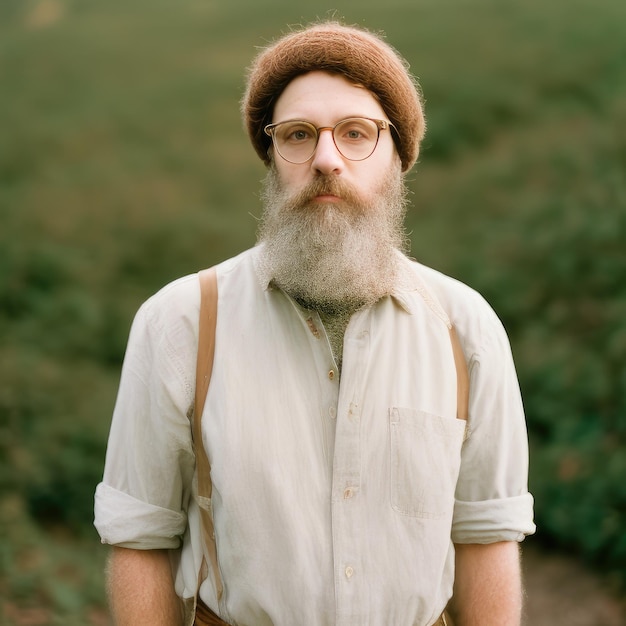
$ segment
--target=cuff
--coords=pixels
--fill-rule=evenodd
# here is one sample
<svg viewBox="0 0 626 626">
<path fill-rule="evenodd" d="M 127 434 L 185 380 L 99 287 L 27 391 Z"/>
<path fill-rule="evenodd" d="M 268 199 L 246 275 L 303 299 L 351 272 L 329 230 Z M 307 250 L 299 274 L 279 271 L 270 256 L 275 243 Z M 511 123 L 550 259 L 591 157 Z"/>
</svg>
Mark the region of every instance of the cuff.
<svg viewBox="0 0 626 626">
<path fill-rule="evenodd" d="M 126 493 L 113 488 L 101 482 L 96 488 L 94 509 L 95 515 L 94 523 L 103 543 L 134 549 L 176 549 L 180 544 L 180 538 L 184 533 L 187 521 L 185 513 L 156 506 L 137 499 Z"/>
<path fill-rule="evenodd" d="M 533 497 L 529 492 L 520 496 L 501 499 L 473 502 L 456 501 L 454 511 L 452 530 L 452 539 L 454 543 L 473 543 L 484 544 L 502 541 L 522 541 L 526 536 L 534 533 L 536 528 L 533 522 Z"/>
</svg>

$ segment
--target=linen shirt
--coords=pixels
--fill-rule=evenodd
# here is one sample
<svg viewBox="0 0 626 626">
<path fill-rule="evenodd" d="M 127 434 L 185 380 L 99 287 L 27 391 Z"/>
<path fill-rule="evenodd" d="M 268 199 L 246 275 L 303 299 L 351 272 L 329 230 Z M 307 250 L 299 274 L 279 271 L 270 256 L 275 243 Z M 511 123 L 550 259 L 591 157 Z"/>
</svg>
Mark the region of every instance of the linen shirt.
<svg viewBox="0 0 626 626">
<path fill-rule="evenodd" d="M 203 417 L 202 436 L 212 468 L 213 492 L 211 502 L 224 593 L 218 602 L 211 572 L 199 592 L 209 606 L 231 623 L 253 626 L 404 625 L 428 626 L 437 619 L 451 596 L 454 577 L 454 544 L 521 540 L 534 531 L 531 495 L 527 492 L 527 438 L 520 392 L 507 337 L 498 318 L 479 294 L 463 284 L 400 255 L 400 278 L 393 294 L 354 314 L 345 333 L 341 377 L 318 313 L 302 308 L 258 270 L 258 246 L 217 266 L 219 296 L 214 366 Z M 195 274 L 168 284 L 141 307 L 132 326 L 112 423 L 103 480 L 96 490 L 95 523 L 103 542 L 130 548 L 182 548 L 176 576 L 176 592 L 183 598 L 194 597 L 202 555 L 190 422 L 194 396 L 200 286 Z M 456 371 L 447 325 L 454 323 L 471 373 L 468 422 L 456 419 Z"/>
</svg>

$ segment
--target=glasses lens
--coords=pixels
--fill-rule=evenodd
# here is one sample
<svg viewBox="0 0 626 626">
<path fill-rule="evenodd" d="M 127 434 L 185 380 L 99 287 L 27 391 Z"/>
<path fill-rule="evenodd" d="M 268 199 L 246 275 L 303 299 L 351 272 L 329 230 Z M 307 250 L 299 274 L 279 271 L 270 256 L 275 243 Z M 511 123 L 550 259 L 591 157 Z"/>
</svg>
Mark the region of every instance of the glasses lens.
<svg viewBox="0 0 626 626">
<path fill-rule="evenodd" d="M 304 163 L 312 156 L 315 150 L 317 142 L 317 130 L 313 125 L 306 122 L 298 121 L 289 121 L 277 125 L 274 129 L 273 135 L 276 148 L 280 155 L 285 159 L 293 163 Z"/>
<path fill-rule="evenodd" d="M 374 121 L 364 118 L 351 118 L 341 122 L 335 127 L 333 135 L 335 143 L 340 152 L 348 159 L 353 160 L 363 160 L 369 157 L 373 152 L 376 147 L 379 135 L 379 129 L 377 125 Z"/>
</svg>

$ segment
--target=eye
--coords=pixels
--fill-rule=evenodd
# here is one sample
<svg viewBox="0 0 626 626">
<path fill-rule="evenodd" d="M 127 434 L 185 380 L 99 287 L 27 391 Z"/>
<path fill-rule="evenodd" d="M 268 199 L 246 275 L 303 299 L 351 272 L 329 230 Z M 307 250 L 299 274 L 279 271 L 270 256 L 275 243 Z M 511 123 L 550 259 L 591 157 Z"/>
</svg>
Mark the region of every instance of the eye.
<svg viewBox="0 0 626 626">
<path fill-rule="evenodd" d="M 340 124 L 336 130 L 337 134 L 341 141 L 353 143 L 369 142 L 376 137 L 377 127 L 373 122 L 365 119 L 350 119 Z"/>
<path fill-rule="evenodd" d="M 315 139 L 316 132 L 315 128 L 301 122 L 296 123 L 287 123 L 279 127 L 279 137 L 281 141 L 294 144 L 308 142 Z"/>
<path fill-rule="evenodd" d="M 294 140 L 298 141 L 299 140 L 303 140 L 308 139 L 309 135 L 306 130 L 301 129 L 297 129 L 290 134 L 290 137 Z"/>
<path fill-rule="evenodd" d="M 346 137 L 353 140 L 356 140 L 362 137 L 362 134 L 360 130 L 353 128 L 351 130 L 350 128 L 346 134 Z"/>
</svg>

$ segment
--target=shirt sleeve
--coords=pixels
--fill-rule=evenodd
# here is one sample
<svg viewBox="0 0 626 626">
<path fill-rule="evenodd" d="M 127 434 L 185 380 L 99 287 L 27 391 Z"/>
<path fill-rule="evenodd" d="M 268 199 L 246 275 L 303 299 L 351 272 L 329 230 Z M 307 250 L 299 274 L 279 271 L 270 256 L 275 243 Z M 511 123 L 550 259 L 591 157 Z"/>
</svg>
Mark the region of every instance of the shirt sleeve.
<svg viewBox="0 0 626 626">
<path fill-rule="evenodd" d="M 463 446 L 461 467 L 455 497 L 452 538 L 455 543 L 490 543 L 500 541 L 521 541 L 525 536 L 534 532 L 532 495 L 528 491 L 528 443 L 525 418 L 519 386 L 507 335 L 500 321 L 488 305 L 479 297 L 470 320 L 460 324 L 466 357 L 469 361 L 470 377 L 470 401 L 468 427 L 468 436 Z"/>
<path fill-rule="evenodd" d="M 187 524 L 186 512 L 194 469 L 194 461 L 188 412 L 193 402 L 199 299 L 197 284 L 194 276 L 173 283 L 148 300 L 138 311 L 131 329 L 109 436 L 103 480 L 95 494 L 95 525 L 104 543 L 139 549 L 176 548 Z"/>
</svg>

